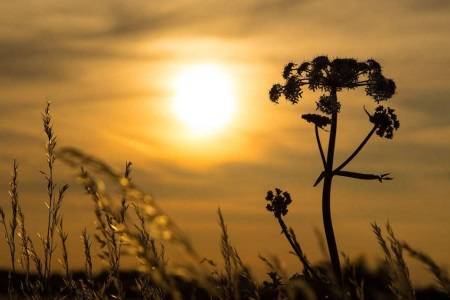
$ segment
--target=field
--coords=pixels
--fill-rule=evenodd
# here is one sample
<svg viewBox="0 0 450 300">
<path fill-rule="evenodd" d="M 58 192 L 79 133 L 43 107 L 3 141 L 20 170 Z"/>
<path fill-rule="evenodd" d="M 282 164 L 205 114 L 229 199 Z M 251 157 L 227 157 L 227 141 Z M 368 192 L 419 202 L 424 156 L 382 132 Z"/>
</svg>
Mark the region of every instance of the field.
<svg viewBox="0 0 450 300">
<path fill-rule="evenodd" d="M 127 162 L 123 171 L 117 171 L 107 164 L 75 148 L 58 149 L 49 103 L 42 114 L 44 136 L 46 140 L 47 169 L 42 171 L 48 192 L 47 209 L 47 232 L 37 240 L 30 238 L 37 233 L 26 226 L 27 212 L 23 212 L 19 197 L 20 188 L 18 184 L 20 177 L 17 167 L 17 162 L 13 162 L 9 192 L 9 205 L 1 208 L 0 214 L 4 239 L 3 255 L 10 255 L 11 268 L 0 272 L 1 292 L 4 298 L 15 299 L 256 299 L 450 299 L 450 281 L 447 271 L 441 268 L 432 258 L 395 236 L 393 228 L 388 224 L 384 226 L 372 224 L 373 232 L 385 256 L 382 263 L 375 269 L 369 269 L 362 259 L 350 261 L 343 253 L 339 254 L 343 261 L 341 275 L 337 276 L 331 262 L 311 264 L 302 249 L 302 242 L 297 240 L 295 232 L 284 219 L 292 202 L 289 193 L 276 189 L 267 193 L 266 199 L 261 200 L 261 209 L 273 215 L 273 226 L 279 226 L 281 235 L 277 243 L 288 243 L 304 269 L 289 275 L 281 264 L 283 257 L 260 257 L 261 263 L 267 266 L 267 275 L 263 281 L 256 280 L 238 252 L 239 245 L 233 244 L 221 211 L 218 211 L 218 221 L 221 231 L 220 246 L 223 263 L 216 262 L 203 258 L 189 239 L 170 217 L 147 192 L 134 185 L 132 178 L 132 164 Z M 81 231 L 85 263 L 85 270 L 72 270 L 69 263 L 70 259 L 66 245 L 67 235 L 64 230 L 64 196 L 71 191 L 67 185 L 60 184 L 54 174 L 54 162 L 59 159 L 79 172 L 78 179 L 86 192 L 86 197 L 91 198 L 97 226 L 95 232 Z M 435 285 L 428 288 L 415 288 L 411 283 L 409 271 L 404 259 L 406 255 L 422 263 L 435 278 Z M 124 255 L 130 255 L 137 260 L 140 268 L 133 272 L 121 270 L 121 260 Z M 168 245 L 175 246 L 181 251 L 183 259 L 171 260 L 165 250 Z M 109 267 L 100 273 L 93 273 L 92 262 L 97 259 L 105 261 Z M 53 272 L 56 260 L 63 266 L 64 273 Z M 93 243 L 97 243 L 101 250 L 95 254 L 92 249 Z M 62 257 L 55 257 L 57 247 L 62 252 Z"/>
</svg>

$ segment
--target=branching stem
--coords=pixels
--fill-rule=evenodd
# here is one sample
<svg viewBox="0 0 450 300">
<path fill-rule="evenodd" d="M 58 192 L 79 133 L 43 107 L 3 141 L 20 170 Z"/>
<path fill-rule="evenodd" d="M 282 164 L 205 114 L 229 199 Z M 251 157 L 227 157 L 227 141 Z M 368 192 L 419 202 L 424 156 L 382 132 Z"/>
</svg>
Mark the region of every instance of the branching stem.
<svg viewBox="0 0 450 300">
<path fill-rule="evenodd" d="M 334 172 L 337 172 L 341 170 L 349 163 L 354 159 L 366 144 L 375 132 L 377 128 L 377 126 L 374 126 L 368 134 L 361 143 L 348 158 L 335 169 Z"/>
<path fill-rule="evenodd" d="M 357 156 L 362 149 L 364 147 L 375 132 L 377 128 L 375 125 L 368 134 L 360 144 L 349 157 L 334 170 L 333 173 L 336 173 L 340 171 Z M 322 180 L 324 178 L 325 172 L 322 172 L 318 177 L 314 183 L 314 186 L 317 186 Z"/>
<path fill-rule="evenodd" d="M 326 168 L 326 160 L 322 146 L 318 129 L 318 127 L 316 124 L 315 129 L 315 134 L 318 147 L 320 153 L 324 168 Z"/>
</svg>

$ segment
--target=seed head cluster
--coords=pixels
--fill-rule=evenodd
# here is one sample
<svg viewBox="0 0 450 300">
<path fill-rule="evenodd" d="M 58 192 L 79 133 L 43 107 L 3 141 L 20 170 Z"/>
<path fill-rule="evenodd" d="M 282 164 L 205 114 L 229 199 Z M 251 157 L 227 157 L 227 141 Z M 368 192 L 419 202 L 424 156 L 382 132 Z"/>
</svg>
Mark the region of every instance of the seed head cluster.
<svg viewBox="0 0 450 300">
<path fill-rule="evenodd" d="M 275 188 L 275 192 L 274 192 L 270 190 L 267 192 L 266 198 L 265 198 L 268 202 L 266 206 L 266 209 L 271 212 L 278 218 L 287 214 L 289 205 L 292 201 L 290 194 L 288 192 L 284 192 L 280 189 L 279 188 Z"/>
<path fill-rule="evenodd" d="M 373 115 L 369 115 L 369 121 L 377 126 L 376 134 L 380 136 L 388 139 L 392 139 L 394 131 L 400 127 L 400 123 L 395 112 L 395 110 L 388 107 L 384 107 L 380 105 L 375 109 L 375 113 Z"/>
<path fill-rule="evenodd" d="M 323 128 L 330 124 L 331 124 L 331 120 L 328 117 L 315 114 L 303 114 L 302 117 L 305 120 L 309 123 L 313 123 L 314 124 L 318 127 Z"/>
</svg>

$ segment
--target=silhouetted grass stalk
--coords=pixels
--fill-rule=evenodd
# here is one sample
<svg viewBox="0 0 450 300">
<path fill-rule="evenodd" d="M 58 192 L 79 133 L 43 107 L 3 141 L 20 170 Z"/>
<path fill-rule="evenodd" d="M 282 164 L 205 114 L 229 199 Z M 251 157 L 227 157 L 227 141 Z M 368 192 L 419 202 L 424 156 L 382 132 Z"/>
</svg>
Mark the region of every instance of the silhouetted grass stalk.
<svg viewBox="0 0 450 300">
<path fill-rule="evenodd" d="M 63 223 L 63 219 L 61 215 L 61 218 L 58 224 L 58 230 L 57 228 L 59 238 L 60 238 L 62 253 L 62 258 L 60 262 L 63 268 L 66 282 L 70 282 L 71 281 L 71 277 L 68 256 L 69 258 L 67 247 L 67 240 L 68 236 L 66 232 L 64 232 Z"/>
<path fill-rule="evenodd" d="M 224 286 L 222 294 L 224 299 L 231 299 L 238 300 L 244 297 L 244 292 L 245 288 L 243 282 L 250 286 L 244 299 L 248 297 L 252 299 L 258 299 L 258 296 L 256 292 L 256 286 L 248 268 L 244 264 L 235 247 L 232 246 L 223 215 L 219 207 L 218 211 L 219 225 L 221 230 L 220 247 L 221 252 L 224 262 L 225 272 L 224 276 L 225 280 L 223 284 Z"/>
<path fill-rule="evenodd" d="M 85 261 L 85 271 L 87 275 L 88 282 L 92 283 L 93 285 L 93 267 L 91 249 L 92 243 L 85 227 L 82 231 L 82 235 L 81 236 L 83 244 L 83 249 Z"/>
<path fill-rule="evenodd" d="M 150 236 L 155 240 L 171 242 L 180 246 L 192 260 L 198 262 L 201 260 L 187 237 L 165 213 L 158 207 L 153 198 L 139 189 L 134 184 L 101 161 L 72 148 L 64 148 L 58 153 L 61 159 L 71 166 L 78 168 L 84 166 L 79 174 L 79 178 L 86 191 L 100 207 L 103 212 L 111 217 L 114 222 L 115 230 L 119 233 L 127 246 L 127 251 L 133 251 L 133 254 L 146 263 L 148 270 L 152 270 L 153 264 L 153 258 L 144 251 L 141 243 L 139 231 L 134 227 L 129 225 L 121 226 L 115 219 L 118 215 L 112 206 L 114 199 L 106 194 L 103 188 L 99 188 L 99 183 L 103 182 L 85 169 L 89 168 L 92 172 L 111 180 L 117 185 L 123 193 L 120 197 L 126 196 L 127 202 L 132 203 L 139 207 L 145 220 Z M 193 278 L 200 279 L 206 284 L 205 278 L 202 278 L 202 272 L 197 267 L 191 266 L 187 269 L 183 269 L 178 266 L 178 272 L 191 274 Z M 161 273 L 156 276 L 161 279 Z"/>
<path fill-rule="evenodd" d="M 5 235 L 5 239 L 7 243 L 9 248 L 12 272 L 15 273 L 16 271 L 15 263 L 16 261 L 16 251 L 15 238 L 18 227 L 17 217 L 19 209 L 18 195 L 17 186 L 17 175 L 18 177 L 17 168 L 17 163 L 14 159 L 13 166 L 13 171 L 11 181 L 10 180 L 9 196 L 11 204 L 11 219 L 8 225 L 6 218 L 3 208 L 0 207 L 0 221 L 4 228 Z"/>
<path fill-rule="evenodd" d="M 46 236 L 41 238 L 44 250 L 44 268 L 43 273 L 45 282 L 47 282 L 51 273 L 52 265 L 52 260 L 53 254 L 56 248 L 56 244 L 54 238 L 55 231 L 60 221 L 60 210 L 64 195 L 68 188 L 68 185 L 63 185 L 58 191 L 58 193 L 55 192 L 57 187 L 54 178 L 54 165 L 56 158 L 55 148 L 57 143 L 53 128 L 52 119 L 50 112 L 50 101 L 47 105 L 42 114 L 43 128 L 47 138 L 46 148 L 47 162 L 47 172 L 42 171 L 47 183 L 47 191 L 48 199 L 46 205 L 48 210 L 47 219 L 47 225 Z"/>
<path fill-rule="evenodd" d="M 19 224 L 20 227 L 18 235 L 20 239 L 21 243 L 22 254 L 21 263 L 26 275 L 26 282 L 28 282 L 28 278 L 30 274 L 30 257 L 29 242 L 29 238 L 26 230 L 25 221 L 25 217 L 21 209 L 20 208 L 18 212 Z"/>
<path fill-rule="evenodd" d="M 409 255 L 422 263 L 427 266 L 429 270 L 433 275 L 438 283 L 441 289 L 450 297 L 450 278 L 447 271 L 439 266 L 431 257 L 423 252 L 417 250 L 413 248 L 405 242 L 401 243 L 403 249 L 407 251 Z"/>
<path fill-rule="evenodd" d="M 140 235 L 136 228 L 120 224 L 117 220 L 118 213 L 115 212 L 112 206 L 113 199 L 106 195 L 103 190 L 99 185 L 100 181 L 94 177 L 83 168 L 80 173 L 79 178 L 86 191 L 94 201 L 96 214 L 99 225 L 102 230 L 108 230 L 109 226 L 106 222 L 110 222 L 112 226 L 110 227 L 118 233 L 121 239 L 127 247 L 127 252 L 134 255 L 140 260 L 145 262 L 146 268 L 155 283 L 165 290 L 170 292 L 175 299 L 180 299 L 181 295 L 175 286 L 173 279 L 164 268 L 159 269 L 155 268 L 155 264 L 154 257 L 150 255 L 143 248 L 141 244 Z M 189 255 L 195 257 L 195 252 L 185 236 L 181 232 L 160 209 L 156 207 L 152 200 L 149 196 L 137 189 L 126 179 L 114 172 L 112 168 L 101 162 L 74 150 L 62 150 L 61 157 L 70 164 L 77 165 L 80 159 L 84 162 L 83 164 L 90 167 L 111 179 L 116 180 L 119 185 L 123 190 L 128 200 L 141 207 L 151 236 L 157 239 L 174 241 L 182 245 Z M 194 268 L 179 270 L 178 271 L 190 273 L 195 272 Z M 193 278 L 199 279 L 198 272 Z"/>
<path fill-rule="evenodd" d="M 391 283 L 389 287 L 399 300 L 415 300 L 415 292 L 410 279 L 409 270 L 403 258 L 403 246 L 397 239 L 389 223 L 387 223 L 386 227 L 388 234 L 388 241 L 383 237 L 381 228 L 375 223 L 373 223 L 372 228 L 385 255 L 385 260 L 390 271 Z"/>
</svg>

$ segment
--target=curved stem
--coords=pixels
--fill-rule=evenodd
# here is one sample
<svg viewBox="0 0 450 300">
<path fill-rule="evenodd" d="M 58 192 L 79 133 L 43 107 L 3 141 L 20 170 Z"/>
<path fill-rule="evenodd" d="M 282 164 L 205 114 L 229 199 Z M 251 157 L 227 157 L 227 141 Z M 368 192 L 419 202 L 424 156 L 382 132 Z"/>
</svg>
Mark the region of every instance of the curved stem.
<svg viewBox="0 0 450 300">
<path fill-rule="evenodd" d="M 334 170 L 334 172 L 337 172 L 343 169 L 347 164 L 351 162 L 362 149 L 366 144 L 377 129 L 377 126 L 374 126 L 368 134 L 361 143 L 347 159 Z"/>
<path fill-rule="evenodd" d="M 324 153 L 321 142 L 320 137 L 318 130 L 318 126 L 316 124 L 315 129 L 315 134 L 318 147 L 320 153 L 324 168 L 326 168 L 326 161 Z"/>
<path fill-rule="evenodd" d="M 336 279 L 342 286 L 342 275 L 338 251 L 331 216 L 331 189 L 333 174 L 333 162 L 335 149 L 337 125 L 337 113 L 336 111 L 332 113 L 331 127 L 329 139 L 328 150 L 324 175 L 324 181 L 322 197 L 322 207 L 323 221 L 330 258 Z M 333 102 L 337 102 L 336 90 L 332 90 L 330 94 Z"/>
</svg>

